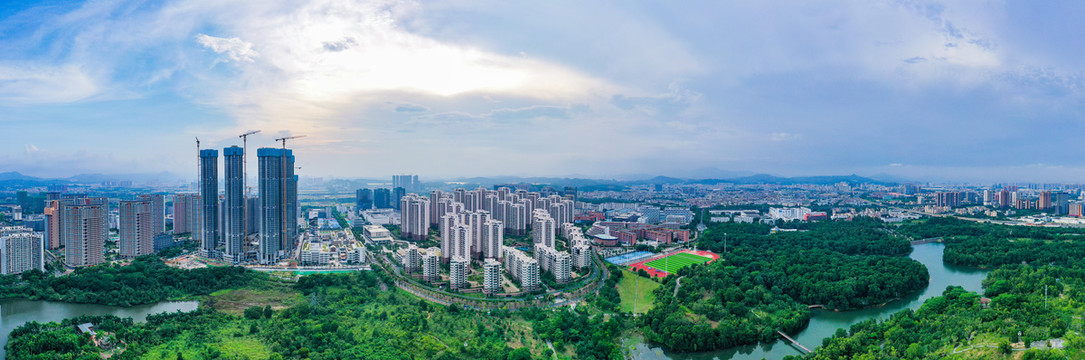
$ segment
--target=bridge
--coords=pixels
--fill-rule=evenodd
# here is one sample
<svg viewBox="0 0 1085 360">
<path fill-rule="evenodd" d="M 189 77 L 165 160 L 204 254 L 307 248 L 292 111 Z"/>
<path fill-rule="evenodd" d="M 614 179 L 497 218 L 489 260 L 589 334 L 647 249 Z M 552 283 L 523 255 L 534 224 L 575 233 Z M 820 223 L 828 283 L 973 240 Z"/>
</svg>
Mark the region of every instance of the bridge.
<svg viewBox="0 0 1085 360">
<path fill-rule="evenodd" d="M 813 352 L 812 351 L 802 345 L 795 340 L 791 338 L 787 335 L 779 330 L 776 330 L 776 332 L 793 345 L 799 349 L 805 353 L 803 354 L 809 353 Z"/>
<path fill-rule="evenodd" d="M 917 245 L 930 243 L 935 242 L 939 242 L 939 243 L 943 242 L 943 238 L 941 237 L 935 237 L 931 238 L 928 238 L 919 240 L 915 240 L 910 242 L 911 245 Z"/>
</svg>

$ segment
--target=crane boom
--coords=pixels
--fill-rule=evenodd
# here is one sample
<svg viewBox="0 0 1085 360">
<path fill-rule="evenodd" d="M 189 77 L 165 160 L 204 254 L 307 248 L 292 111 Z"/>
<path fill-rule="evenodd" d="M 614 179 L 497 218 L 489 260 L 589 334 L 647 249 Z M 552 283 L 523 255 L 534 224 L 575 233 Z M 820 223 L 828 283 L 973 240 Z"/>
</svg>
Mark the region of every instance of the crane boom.
<svg viewBox="0 0 1085 360">
<path fill-rule="evenodd" d="M 282 143 L 282 147 L 285 148 L 286 139 L 287 140 L 306 137 L 306 135 L 294 135 L 296 136 L 291 136 L 275 139 L 275 141 L 279 141 Z"/>
<path fill-rule="evenodd" d="M 244 240 L 243 243 L 247 243 L 249 231 L 247 228 L 248 222 L 248 198 L 250 189 L 247 185 L 247 137 L 258 133 L 262 130 L 252 130 L 238 136 L 243 139 L 243 151 L 242 156 L 243 164 L 242 187 L 243 194 L 242 211 L 243 209 L 242 215 L 245 220 L 243 222 L 243 232 L 242 236 Z"/>
</svg>

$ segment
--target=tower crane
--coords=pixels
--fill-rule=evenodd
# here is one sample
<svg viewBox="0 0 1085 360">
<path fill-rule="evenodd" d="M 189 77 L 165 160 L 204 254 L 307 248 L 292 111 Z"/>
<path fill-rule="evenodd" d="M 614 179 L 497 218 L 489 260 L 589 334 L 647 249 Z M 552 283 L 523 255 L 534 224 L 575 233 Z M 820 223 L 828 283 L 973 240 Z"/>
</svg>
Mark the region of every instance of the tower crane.
<svg viewBox="0 0 1085 360">
<path fill-rule="evenodd" d="M 306 137 L 306 135 L 297 135 L 295 136 L 291 136 L 275 139 L 275 141 L 280 141 L 282 144 L 282 148 L 285 149 L 286 140 L 287 140 Z"/>
<path fill-rule="evenodd" d="M 287 180 L 286 176 L 287 169 L 286 164 L 286 153 L 285 149 L 286 140 L 301 138 L 307 135 L 297 135 L 293 136 L 288 136 L 281 138 L 275 139 L 275 141 L 280 141 L 282 145 L 281 160 L 280 167 L 282 172 L 280 178 L 281 196 L 280 200 L 283 205 L 280 224 L 280 241 L 283 248 L 293 240 L 288 241 L 285 237 L 287 235 L 286 228 L 286 222 L 292 217 L 287 211 L 286 205 L 287 193 L 286 184 L 293 179 Z M 289 251 L 293 252 L 297 249 L 292 249 Z M 296 218 L 292 220 L 296 222 Z"/>
<path fill-rule="evenodd" d="M 243 152 L 242 156 L 243 162 L 243 169 L 242 188 L 245 193 L 242 200 L 243 214 L 243 232 L 242 236 L 247 243 L 248 233 L 247 227 L 248 223 L 248 211 L 247 207 L 248 203 L 249 189 L 246 185 L 247 179 L 247 137 L 259 133 L 261 130 L 252 130 L 238 136 L 243 139 Z"/>
</svg>

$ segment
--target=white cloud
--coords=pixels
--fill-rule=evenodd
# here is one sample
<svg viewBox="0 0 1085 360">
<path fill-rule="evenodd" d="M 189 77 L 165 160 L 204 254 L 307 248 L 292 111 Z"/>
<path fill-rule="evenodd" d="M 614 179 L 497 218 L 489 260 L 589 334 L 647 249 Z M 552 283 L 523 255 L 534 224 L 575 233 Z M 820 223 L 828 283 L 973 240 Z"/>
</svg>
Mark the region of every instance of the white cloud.
<svg viewBox="0 0 1085 360">
<path fill-rule="evenodd" d="M 784 132 L 775 132 L 770 135 L 770 141 L 776 142 L 793 141 L 799 139 L 802 135 L 800 134 Z"/>
<path fill-rule="evenodd" d="M 228 38 L 215 37 L 204 34 L 197 34 L 197 41 L 202 45 L 217 53 L 227 55 L 231 60 L 241 62 L 253 62 L 258 55 L 258 53 L 252 49 L 253 44 L 244 41 L 236 37 Z"/>
<path fill-rule="evenodd" d="M 20 64 L 8 64 L 0 63 L 0 104 L 43 104 L 72 102 L 87 99 L 99 93 L 101 89 L 94 78 L 79 67 L 74 65 L 54 66 L 19 63 Z"/>
</svg>

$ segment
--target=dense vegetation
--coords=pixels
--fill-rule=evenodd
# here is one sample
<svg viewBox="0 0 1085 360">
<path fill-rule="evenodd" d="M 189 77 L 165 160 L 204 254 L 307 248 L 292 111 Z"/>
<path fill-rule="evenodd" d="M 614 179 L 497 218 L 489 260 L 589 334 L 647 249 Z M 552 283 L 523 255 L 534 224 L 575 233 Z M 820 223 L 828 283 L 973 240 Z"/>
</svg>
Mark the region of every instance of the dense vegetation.
<svg viewBox="0 0 1085 360">
<path fill-rule="evenodd" d="M 713 225 L 701 238 L 698 247 L 723 254 L 720 262 L 681 269 L 677 274 L 683 278 L 676 294 L 677 278 L 669 277 L 655 293 L 657 305 L 641 319 L 647 338 L 679 351 L 701 351 L 771 340 L 778 336 L 774 331 L 795 332 L 805 327 L 810 317 L 808 306 L 816 304 L 835 309 L 851 309 L 877 305 L 921 289 L 928 284 L 928 271 L 922 264 L 902 256 L 910 252 L 909 238 L 891 234 L 878 220 L 864 218 L 849 222 L 828 222 L 803 225 L 804 230 L 772 232 L 768 225 L 726 223 Z"/>
<path fill-rule="evenodd" d="M 1022 358 L 1046 359 L 1082 358 L 1085 340 L 1080 334 L 1082 321 L 1073 319 L 1083 310 L 1082 304 L 1072 299 L 1083 295 L 1081 286 L 1085 271 L 1078 267 L 1045 266 L 1038 268 L 1027 265 L 1011 265 L 995 271 L 984 281 L 986 296 L 991 298 L 989 308 L 980 303 L 981 296 L 956 287 L 948 287 L 943 295 L 926 301 L 918 311 L 906 310 L 893 315 L 889 320 L 879 323 L 873 320 L 855 324 L 848 332 L 841 328 L 834 337 L 826 340 L 816 353 L 807 357 L 813 359 L 933 359 L 946 357 L 963 359 L 1012 357 L 1011 353 L 1032 347 L 1046 348 L 1049 340 L 1062 338 L 1067 340 L 1065 349 L 1027 350 Z M 1050 294 L 1045 305 L 1044 289 L 1047 285 Z"/>
<path fill-rule="evenodd" d="M 1030 226 L 1009 226 L 961 220 L 947 216 L 946 218 L 934 218 L 902 225 L 899 231 L 918 237 L 943 237 L 946 244 L 944 261 L 949 264 L 980 267 L 996 267 L 1001 265 L 1027 263 L 1067 265 L 1072 260 L 1085 258 L 1085 229 L 1073 228 L 1054 228 Z"/>
<path fill-rule="evenodd" d="M 968 292 L 958 287 L 948 287 L 942 296 L 927 300 L 918 311 L 905 310 L 880 323 L 873 320 L 857 324 L 847 331 L 841 329 L 808 359 L 980 359 L 995 358 L 1060 359 L 1085 357 L 1085 342 L 1080 315 L 1085 309 L 1079 299 L 1085 297 L 1085 260 L 1081 236 L 1083 229 L 1012 226 L 964 221 L 954 218 L 933 218 L 902 225 L 898 231 L 918 237 L 943 237 L 946 244 L 945 262 L 962 265 L 997 267 L 983 282 L 983 297 L 989 298 L 989 307 L 982 304 L 980 294 Z M 1049 349 L 1049 343 L 1065 340 L 1063 349 Z"/>
<path fill-rule="evenodd" d="M 168 267 L 159 257 L 145 256 L 136 259 L 128 266 L 104 265 L 79 269 L 68 275 L 54 277 L 37 270 L 27 271 L 20 275 L 0 276 L 0 298 L 11 297 L 23 297 L 34 300 L 45 300 L 127 306 L 153 303 L 161 301 L 209 294 L 217 290 L 245 286 L 258 281 L 267 276 L 239 267 L 215 267 L 187 270 Z"/>
<path fill-rule="evenodd" d="M 622 331 L 628 328 L 623 317 L 592 316 L 584 306 L 577 311 L 555 311 L 533 310 L 521 314 L 501 311 L 485 314 L 452 306 L 442 306 L 427 302 L 392 287 L 381 272 L 302 276 L 292 287 L 306 301 L 278 310 L 265 306 L 250 306 L 240 317 L 215 310 L 215 301 L 204 301 L 197 312 L 151 315 L 145 324 L 114 317 L 85 317 L 47 324 L 29 323 L 13 331 L 8 347 L 9 359 L 97 359 L 99 352 L 84 335 L 77 335 L 72 325 L 89 321 L 127 346 L 123 353 L 113 355 L 113 359 L 417 359 L 531 359 L 552 353 L 546 342 L 550 342 L 560 358 L 597 359 L 621 359 L 621 348 L 616 344 Z"/>
</svg>

